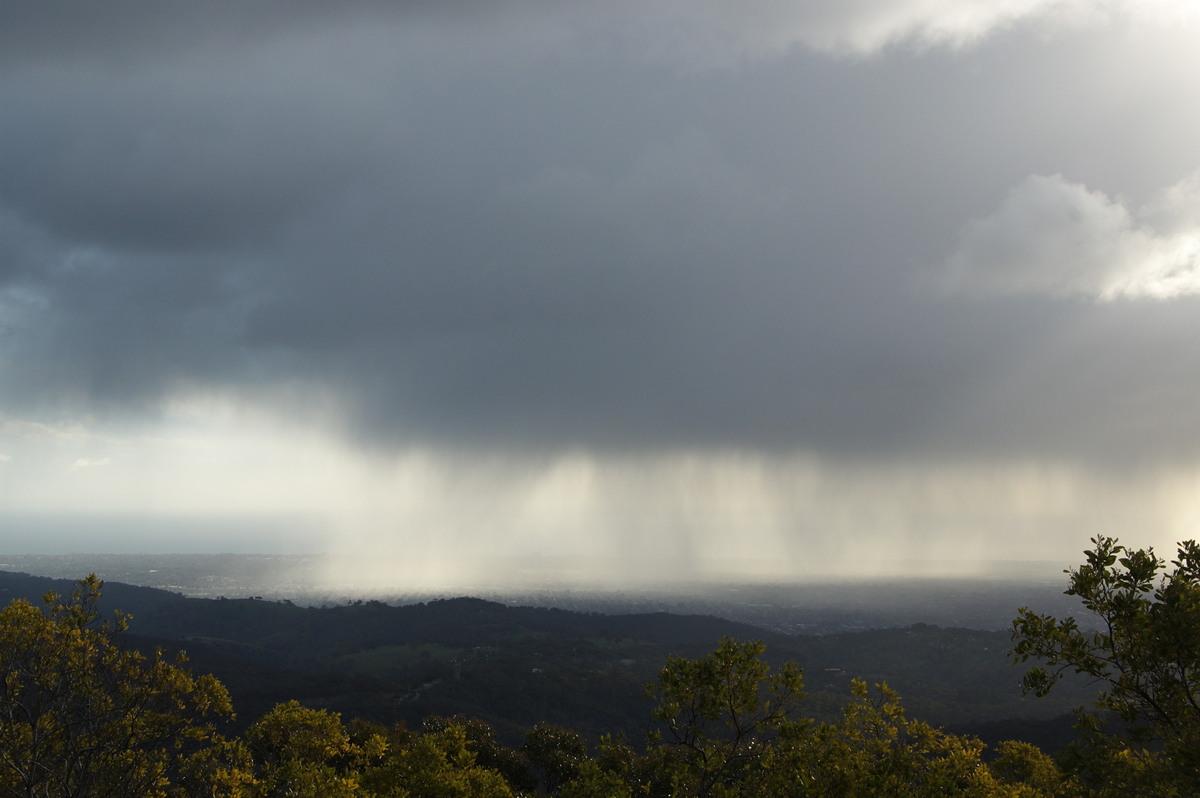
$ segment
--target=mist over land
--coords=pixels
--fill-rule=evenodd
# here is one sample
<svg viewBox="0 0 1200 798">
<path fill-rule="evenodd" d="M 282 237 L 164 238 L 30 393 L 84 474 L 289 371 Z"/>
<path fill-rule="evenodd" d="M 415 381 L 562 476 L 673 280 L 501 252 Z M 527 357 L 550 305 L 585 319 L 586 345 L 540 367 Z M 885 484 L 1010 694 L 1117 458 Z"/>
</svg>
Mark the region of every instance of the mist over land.
<svg viewBox="0 0 1200 798">
<path fill-rule="evenodd" d="M 625 583 L 587 578 L 587 564 L 491 562 L 491 578 L 480 577 L 475 581 L 439 585 L 372 582 L 355 577 L 354 561 L 339 561 L 326 555 L 276 555 L 82 554 L 28 555 L 0 554 L 0 570 L 69 579 L 93 572 L 105 580 L 162 589 L 197 598 L 254 598 L 322 607 L 372 599 L 399 606 L 470 595 L 514 606 L 546 607 L 609 614 L 663 612 L 710 615 L 789 634 L 819 634 L 907 626 L 917 623 L 986 630 L 1008 629 L 1019 605 L 1058 615 L 1079 614 L 1078 602 L 1063 595 L 1063 577 L 1046 563 L 998 563 L 990 573 L 970 576 L 916 576 L 912 567 L 900 567 L 904 573 L 869 577 L 809 573 L 783 581 L 774 576 L 757 578 L 655 579 L 636 570 L 649 564 L 638 562 Z M 620 569 L 620 563 L 602 563 L 594 572 L 609 573 Z"/>
</svg>

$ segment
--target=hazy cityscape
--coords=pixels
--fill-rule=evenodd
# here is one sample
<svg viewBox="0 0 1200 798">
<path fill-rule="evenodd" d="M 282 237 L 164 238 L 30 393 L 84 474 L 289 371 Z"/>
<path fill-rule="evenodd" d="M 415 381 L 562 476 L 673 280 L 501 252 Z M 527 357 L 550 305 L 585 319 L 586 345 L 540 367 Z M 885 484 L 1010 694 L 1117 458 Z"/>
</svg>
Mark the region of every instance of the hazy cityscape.
<svg viewBox="0 0 1200 798">
<path fill-rule="evenodd" d="M 1064 577 L 1047 563 L 1005 563 L 989 576 L 925 578 L 906 576 L 831 579 L 809 576 L 786 582 L 763 580 L 740 582 L 732 580 L 684 581 L 605 586 L 573 580 L 559 566 L 539 572 L 516 563 L 492 563 L 499 571 L 508 566 L 518 578 L 435 590 L 407 590 L 400 583 L 389 590 L 355 583 L 351 573 L 326 556 L 240 555 L 0 555 L 0 569 L 73 580 L 92 572 L 106 580 L 158 588 L 197 598 L 258 598 L 317 606 L 372 599 L 399 605 L 468 595 L 517 606 L 549 607 L 610 614 L 657 612 L 712 615 L 790 634 L 821 634 L 924 623 L 989 630 L 1009 628 L 1018 606 L 1032 606 L 1045 613 L 1079 614 L 1078 602 L 1063 595 Z M 611 564 L 604 564 L 596 570 L 609 572 Z"/>
</svg>

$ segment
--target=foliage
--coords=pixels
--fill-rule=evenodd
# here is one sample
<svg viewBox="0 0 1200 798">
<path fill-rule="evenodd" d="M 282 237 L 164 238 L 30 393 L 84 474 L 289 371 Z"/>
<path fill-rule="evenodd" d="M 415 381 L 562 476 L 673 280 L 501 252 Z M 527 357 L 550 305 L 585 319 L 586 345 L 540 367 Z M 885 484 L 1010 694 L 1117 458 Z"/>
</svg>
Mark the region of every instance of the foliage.
<svg viewBox="0 0 1200 798">
<path fill-rule="evenodd" d="M 179 783 L 182 794 L 194 798 L 254 798 L 259 792 L 260 783 L 255 777 L 254 763 L 249 749 L 241 739 L 216 738 L 211 745 L 188 758 L 181 769 Z"/>
<path fill-rule="evenodd" d="M 1083 747 L 1074 761 L 1098 789 L 1124 795 L 1191 795 L 1200 793 L 1200 547 L 1193 541 L 1182 542 L 1170 567 L 1150 549 L 1131 550 L 1102 535 L 1093 539 L 1084 564 L 1070 571 L 1067 594 L 1079 597 L 1100 625 L 1096 631 L 1084 630 L 1072 616 L 1062 620 L 1022 608 L 1013 624 L 1014 654 L 1018 661 L 1036 661 L 1024 678 L 1025 689 L 1045 696 L 1068 670 L 1087 675 L 1105 686 L 1096 703 L 1098 709 L 1115 717 L 1115 724 L 1100 715 L 1080 714 Z"/>
<path fill-rule="evenodd" d="M 906 716 L 898 694 L 881 684 L 873 695 L 863 680 L 851 681 L 851 694 L 837 722 L 821 723 L 798 713 L 803 693 L 800 669 L 789 663 L 774 673 L 762 660 L 763 647 L 759 642 L 741 643 L 726 639 L 710 654 L 693 661 L 673 656 L 650 691 L 659 701 L 653 716 L 667 726 L 665 732 L 653 734 L 643 755 L 610 739 L 603 741 L 596 759 L 580 763 L 575 778 L 564 785 L 561 796 L 609 795 L 708 796 L 715 798 L 773 795 L 854 798 L 858 796 L 1014 798 L 1074 798 L 1079 792 L 1047 756 L 1031 746 L 1004 746 L 995 772 L 984 762 L 984 744 L 975 738 L 951 734 Z"/>
<path fill-rule="evenodd" d="M 1019 779 L 1012 780 L 1019 783 L 1008 787 L 983 761 L 984 744 L 975 738 L 951 734 L 916 720 L 908 719 L 897 694 L 885 685 L 877 685 L 877 695 L 873 697 L 864 681 L 854 680 L 851 686 L 851 700 L 845 705 L 842 718 L 836 723 L 785 727 L 779 745 L 771 750 L 755 787 L 759 794 L 770 794 L 819 797 L 890 796 L 895 798 L 947 796 L 971 796 L 978 798 L 1054 795 L 1029 788 Z"/>
<path fill-rule="evenodd" d="M 119 614 L 113 622 L 100 622 L 96 606 L 103 583 L 93 575 L 79 581 L 69 600 L 51 592 L 45 596 L 43 610 L 24 600 L 14 600 L 0 612 L 0 671 L 4 673 L 0 705 L 0 794 L 19 796 L 154 796 L 167 795 L 173 779 L 190 756 L 200 756 L 213 738 L 213 727 L 207 718 L 232 715 L 228 692 L 211 676 L 193 677 L 181 667 L 183 658 L 168 662 L 159 651 L 152 658 L 120 647 L 116 638 L 126 627 L 126 619 Z"/>
<path fill-rule="evenodd" d="M 765 644 L 722 638 L 715 649 L 694 659 L 672 654 L 645 693 L 656 701 L 650 717 L 655 725 L 642 749 L 606 734 L 592 753 L 579 732 L 543 721 L 531 727 L 519 749 L 502 744 L 490 724 L 463 715 L 427 717 L 419 731 L 361 721 L 346 725 L 339 713 L 290 701 L 277 704 L 236 738 L 215 735 L 211 718 L 231 714 L 228 695 L 213 676 L 194 678 L 175 664 L 121 649 L 114 639 L 126 622 L 101 623 L 94 607 L 100 584 L 94 577 L 81 581 L 71 601 L 48 595 L 46 611 L 16 600 L 0 613 L 0 651 L 6 671 L 0 728 L 0 794 L 31 796 L 193 796 L 197 798 L 353 797 L 404 798 L 507 798 L 533 795 L 686 798 L 731 798 L 735 796 L 973 796 L 977 798 L 1079 798 L 1090 793 L 1037 748 L 1023 743 L 1003 743 L 994 762 L 985 763 L 984 743 L 908 718 L 896 692 L 855 678 L 832 720 L 820 721 L 801 712 L 806 699 L 801 669 L 792 661 L 773 669 L 764 660 Z M 1098 741 L 1081 754 L 1081 771 L 1111 774 L 1101 793 L 1131 795 L 1140 784 L 1163 784 L 1163 768 L 1176 749 L 1111 745 L 1098 720 L 1084 731 Z M 523 668 L 530 690 L 511 699 L 544 702 L 551 695 L 543 668 Z M 1163 602 L 1174 602 L 1169 619 L 1179 623 L 1195 595 L 1163 584 Z M 586 674 L 568 672 L 555 691 L 586 681 Z M 348 612 L 381 615 L 384 605 L 355 605 Z M 487 619 L 496 611 L 488 604 L 465 605 Z M 1042 626 L 1060 632 L 1077 627 L 1041 618 Z M 537 646 L 545 653 L 555 643 L 546 637 Z"/>
<path fill-rule="evenodd" d="M 536 724 L 528 733 L 521 748 L 529 763 L 542 774 L 542 782 L 550 793 L 557 792 L 561 786 L 579 777 L 581 769 L 587 760 L 587 745 L 579 733 L 545 722 Z"/>
<path fill-rule="evenodd" d="M 447 723 L 414 736 L 408 745 L 391 753 L 380 765 L 363 774 L 363 784 L 371 794 L 390 798 L 512 798 L 515 794 L 503 776 L 498 772 L 479 765 L 469 743 L 466 729 L 461 724 Z"/>
<path fill-rule="evenodd" d="M 497 739 L 494 729 L 482 720 L 461 715 L 457 715 L 452 718 L 434 716 L 426 719 L 422 726 L 423 733 L 440 732 L 451 726 L 460 727 L 475 758 L 474 763 L 479 766 L 500 773 L 513 788 L 520 792 L 532 792 L 536 790 L 537 781 L 530 769 L 530 761 L 524 749 L 516 750 L 504 745 Z"/>
<path fill-rule="evenodd" d="M 314 798 L 359 795 L 357 773 L 368 763 L 380 758 L 387 749 L 382 737 L 370 736 L 361 744 L 352 741 L 338 714 L 304 707 L 295 701 L 289 701 L 274 708 L 246 731 L 245 739 L 259 771 L 257 794 L 266 798 L 270 796 L 302 796 Z"/>
<path fill-rule="evenodd" d="M 758 641 L 740 643 L 724 637 L 713 652 L 694 661 L 672 655 L 649 692 L 658 702 L 652 716 L 666 725 L 659 738 L 674 748 L 675 754 L 666 759 L 677 785 L 700 797 L 719 793 L 721 787 L 739 780 L 758 766 L 766 743 L 790 718 L 804 694 L 800 668 L 791 662 L 774 674 L 761 657 L 765 647 Z"/>
<path fill-rule="evenodd" d="M 594 798 L 599 795 L 607 798 L 632 798 L 633 792 L 628 780 L 616 772 L 606 769 L 594 760 L 586 760 L 580 764 L 574 777 L 555 792 L 560 798 Z"/>
<path fill-rule="evenodd" d="M 460 599 L 401 606 L 364 602 L 359 605 L 303 607 L 270 601 L 189 599 L 157 591 L 106 584 L 103 604 L 138 607 L 135 632 L 180 642 L 195 673 L 213 673 L 227 686 L 242 717 L 252 720 L 288 698 L 390 726 L 400 721 L 415 729 L 430 715 L 466 715 L 487 721 L 506 745 L 519 746 L 526 730 L 543 721 L 571 729 L 593 742 L 606 732 L 641 741 L 647 723 L 643 685 L 654 678 L 670 653 L 696 658 L 710 652 L 720 636 L 763 640 L 775 661 L 793 660 L 805 668 L 806 714 L 827 721 L 836 720 L 852 674 L 899 689 L 910 713 L 931 722 L 975 729 L 987 739 L 997 737 L 996 720 L 1014 718 L 1059 718 L 1090 696 L 1078 679 L 1062 684 L 1044 701 L 1023 700 L 1010 660 L 996 653 L 1009 647 L 1008 631 L 985 631 L 920 625 L 818 635 L 784 635 L 711 617 L 656 613 L 621 616 L 500 605 Z M 50 581 L 0 571 L 0 595 L 24 595 L 36 604 L 48 588 L 71 593 Z M 1071 733 L 1069 720 L 1056 724 L 1014 724 L 1008 734 L 1058 748 Z M 853 616 L 867 626 L 889 616 L 886 607 L 877 612 Z M 858 605 L 884 599 L 868 587 L 857 597 Z M 787 616 L 767 614 L 763 620 L 781 624 Z M 1021 600 L 995 597 L 1015 608 Z"/>
<path fill-rule="evenodd" d="M 1029 743 L 1009 740 L 999 744 L 996 759 L 989 763 L 989 769 L 1001 784 L 1022 787 L 1018 794 L 1024 798 L 1038 795 L 1065 798 L 1081 798 L 1088 793 L 1078 779 L 1065 773 L 1049 755 Z"/>
</svg>

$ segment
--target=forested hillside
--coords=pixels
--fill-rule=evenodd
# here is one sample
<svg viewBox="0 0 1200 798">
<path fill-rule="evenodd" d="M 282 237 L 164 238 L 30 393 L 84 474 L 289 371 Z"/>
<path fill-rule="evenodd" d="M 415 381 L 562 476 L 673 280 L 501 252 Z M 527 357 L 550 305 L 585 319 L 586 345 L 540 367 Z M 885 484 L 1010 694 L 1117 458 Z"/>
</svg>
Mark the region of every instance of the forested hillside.
<svg viewBox="0 0 1200 798">
<path fill-rule="evenodd" d="M 765 642 L 768 662 L 794 661 L 805 670 L 810 712 L 825 718 L 836 716 L 852 677 L 890 684 L 904 696 L 906 706 L 922 719 L 992 738 L 994 724 L 1052 749 L 1070 729 L 1065 714 L 1088 698 L 1083 685 L 1042 701 L 1027 701 L 1020 689 L 1021 670 L 1011 663 L 1009 632 L 941 628 L 927 625 L 820 636 L 786 635 L 714 617 L 661 613 L 612 615 L 504 605 L 467 597 L 398 607 L 370 601 L 328 607 L 302 607 L 283 602 L 248 599 L 188 599 L 163 591 L 108 583 L 100 600 L 101 610 L 121 609 L 133 615 L 127 640 L 145 650 L 185 648 L 194 671 L 216 674 L 229 688 L 244 724 L 280 701 L 292 699 L 385 724 L 401 721 L 417 726 L 429 714 L 463 714 L 487 720 L 507 742 L 517 741 L 539 720 L 572 727 L 590 739 L 618 731 L 635 738 L 645 733 L 647 704 L 642 691 L 670 655 L 697 657 L 709 652 L 722 637 Z M 0 596 L 38 598 L 50 589 L 69 594 L 72 583 L 0 572 Z M 1039 721 L 1018 727 L 1002 722 L 1014 720 Z"/>
<path fill-rule="evenodd" d="M 69 598 L 49 589 L 39 605 L 21 595 L 46 583 L 24 575 L 6 575 L 0 588 L 10 600 L 0 612 L 0 661 L 6 677 L 0 699 L 0 793 L 23 796 L 465 796 L 488 795 L 634 796 L 891 795 L 1061 796 L 1192 795 L 1199 786 L 1200 715 L 1195 688 L 1200 647 L 1200 546 L 1186 542 L 1170 565 L 1149 550 L 1130 550 L 1099 537 L 1066 589 L 1100 620 L 1101 632 L 1021 607 L 1007 642 L 993 633 L 926 626 L 822 637 L 787 637 L 708 616 L 604 615 L 518 607 L 465 598 L 397 608 L 373 602 L 304 609 L 286 602 L 184 600 L 169 594 L 120 588 L 112 592 L 141 607 L 149 634 L 131 635 L 129 616 L 113 608 L 94 574 L 74 584 Z M 1027 740 L 996 741 L 961 729 L 1020 731 L 1024 705 L 1054 710 L 1056 703 L 1010 696 L 1017 675 L 1023 691 L 1070 702 L 1063 676 L 1082 672 L 1104 691 L 1087 697 L 1099 712 L 1080 712 L 1073 740 L 1057 761 Z"/>
</svg>

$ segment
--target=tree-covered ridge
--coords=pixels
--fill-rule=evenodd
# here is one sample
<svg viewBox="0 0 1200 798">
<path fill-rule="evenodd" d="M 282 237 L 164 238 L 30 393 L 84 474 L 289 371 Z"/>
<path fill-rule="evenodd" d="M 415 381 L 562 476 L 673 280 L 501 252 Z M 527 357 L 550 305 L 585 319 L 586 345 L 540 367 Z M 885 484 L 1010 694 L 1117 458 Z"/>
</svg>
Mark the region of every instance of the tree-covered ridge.
<svg viewBox="0 0 1200 798">
<path fill-rule="evenodd" d="M 920 718 L 995 742 L 1016 737 L 1056 750 L 1071 734 L 1070 708 L 1088 698 L 1084 685 L 1073 682 L 1044 701 L 1024 700 L 1020 687 L 1021 672 L 1006 657 L 1010 633 L 923 625 L 822 635 L 787 635 L 710 616 L 651 613 L 616 615 L 516 606 L 465 597 L 397 607 L 370 601 L 321 607 L 293 606 L 276 601 L 194 599 L 109 584 L 100 603 L 110 608 L 137 602 L 134 630 L 126 639 L 149 653 L 156 647 L 187 650 L 194 670 L 216 674 L 229 689 L 239 709 L 238 728 L 288 699 L 389 725 L 401 721 L 415 728 L 429 715 L 478 717 L 488 722 L 504 742 L 517 746 L 529 728 L 542 720 L 573 729 L 593 743 L 603 733 L 623 733 L 631 739 L 643 736 L 648 717 L 641 687 L 655 677 L 671 653 L 696 659 L 711 651 L 722 637 L 763 640 L 770 665 L 797 662 L 806 673 L 807 711 L 823 720 L 835 720 L 854 677 L 891 684 L 904 695 L 907 708 Z M 69 592 L 70 586 L 0 572 L 0 588 L 35 598 L 50 587 Z"/>
<path fill-rule="evenodd" d="M 1077 622 L 1020 610 L 1012 630 L 1013 656 L 1031 662 L 1026 688 L 1045 694 L 1070 670 L 1104 681 L 1094 715 L 1080 710 L 1079 738 L 1056 760 L 1029 743 L 1008 741 L 989 749 L 981 740 L 911 718 L 895 689 L 849 677 L 835 706 L 821 706 L 797 663 L 768 660 L 764 642 L 721 637 L 715 648 L 699 655 L 671 654 L 645 689 L 646 734 L 587 734 L 542 719 L 525 727 L 518 742 L 507 742 L 484 720 L 464 715 L 431 715 L 414 724 L 343 720 L 343 714 L 306 701 L 282 699 L 247 725 L 233 725 L 229 692 L 214 676 L 195 677 L 177 660 L 127 647 L 124 615 L 103 616 L 98 609 L 101 584 L 94 576 L 80 581 L 69 600 L 49 592 L 40 607 L 19 598 L 0 611 L 0 663 L 6 675 L 0 701 L 0 794 L 19 796 L 534 796 L 979 796 L 1187 796 L 1200 792 L 1196 755 L 1200 715 L 1196 679 L 1200 622 L 1200 549 L 1186 542 L 1170 565 L 1149 550 L 1130 550 L 1099 537 L 1083 566 L 1070 572 L 1069 591 L 1095 616 L 1097 632 Z M 517 629 L 495 622 L 502 608 L 487 601 L 440 602 L 435 612 L 451 612 L 509 637 L 531 637 L 541 646 L 555 641 L 537 622 Z M 241 628 L 270 636 L 269 615 L 300 616 L 280 603 Z M 341 613 L 383 617 L 387 607 L 367 604 L 340 609 Z M 573 623 L 569 615 L 541 612 L 562 633 Z M 448 638 L 414 653 L 418 660 L 453 644 Z"/>
<path fill-rule="evenodd" d="M 486 723 L 464 718 L 429 718 L 417 732 L 359 722 L 347 725 L 339 714 L 289 701 L 275 706 L 240 735 L 221 736 L 212 720 L 232 713 L 227 691 L 211 676 L 193 678 L 181 665 L 121 648 L 118 638 L 124 624 L 101 622 L 95 608 L 101 584 L 91 576 L 82 580 L 69 601 L 48 593 L 43 610 L 19 598 L 0 611 L 0 662 L 7 673 L 0 701 L 0 789 L 12 796 L 379 796 L 652 795 L 667 796 L 936 794 L 966 786 L 980 795 L 1053 795 L 1065 781 L 1042 754 L 1022 753 L 1050 775 L 1035 784 L 1022 776 L 1021 792 L 981 761 L 982 744 L 906 720 L 895 695 L 881 686 L 881 698 L 872 700 L 862 682 L 853 682 L 851 698 L 837 723 L 821 723 L 801 715 L 804 690 L 800 670 L 792 663 L 775 672 L 762 660 L 763 644 L 723 639 L 715 651 L 696 660 L 672 656 L 649 691 L 657 704 L 651 715 L 659 726 L 640 747 L 606 736 L 593 753 L 578 733 L 546 724 L 536 724 L 516 750 L 500 744 Z"/>
</svg>

